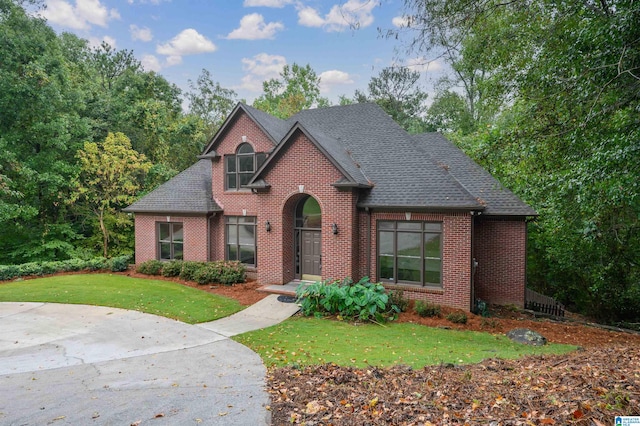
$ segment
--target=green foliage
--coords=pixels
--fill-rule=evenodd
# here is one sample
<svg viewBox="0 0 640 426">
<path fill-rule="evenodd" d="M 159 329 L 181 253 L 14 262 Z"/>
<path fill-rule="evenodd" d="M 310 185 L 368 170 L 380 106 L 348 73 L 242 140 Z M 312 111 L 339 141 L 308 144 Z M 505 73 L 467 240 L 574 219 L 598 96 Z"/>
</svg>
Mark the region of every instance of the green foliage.
<svg viewBox="0 0 640 426">
<path fill-rule="evenodd" d="M 245 269 L 244 265 L 237 261 L 217 261 L 215 262 L 208 262 L 196 271 L 193 278 L 197 283 L 202 285 L 216 283 L 227 285 L 244 282 L 245 278 Z"/>
<path fill-rule="evenodd" d="M 441 313 L 441 306 L 427 301 L 423 301 L 417 300 L 414 305 L 414 310 L 419 316 L 424 317 L 440 317 Z"/>
<path fill-rule="evenodd" d="M 131 255 L 123 255 L 121 256 L 115 257 L 107 260 L 107 264 L 109 269 L 113 272 L 122 272 L 127 270 L 129 266 L 131 259 Z"/>
<path fill-rule="evenodd" d="M 198 271 L 205 266 L 205 262 L 188 261 L 184 261 L 182 265 L 182 269 L 179 276 L 182 279 L 188 281 L 195 281 L 195 276 Z"/>
<path fill-rule="evenodd" d="M 451 322 L 457 324 L 466 324 L 468 319 L 466 313 L 459 311 L 455 311 L 457 312 L 452 312 L 448 314 L 447 314 L 445 318 Z"/>
<path fill-rule="evenodd" d="M 201 118 L 205 122 L 208 129 L 207 134 L 207 138 L 211 138 L 215 133 L 232 110 L 236 102 L 237 93 L 230 89 L 223 88 L 218 82 L 214 82 L 210 72 L 203 68 L 195 83 L 189 79 L 189 86 L 191 90 L 187 96 L 189 103 L 190 112 Z"/>
<path fill-rule="evenodd" d="M 400 312 L 404 312 L 408 309 L 409 301 L 406 297 L 405 299 L 403 290 L 393 290 L 388 293 L 389 298 L 389 302 L 392 306 L 396 306 Z"/>
<path fill-rule="evenodd" d="M 301 110 L 328 105 L 329 103 L 327 99 L 320 96 L 320 79 L 312 68 L 308 64 L 303 67 L 295 63 L 290 67 L 285 64 L 280 74 L 280 79 L 276 78 L 263 82 L 263 94 L 254 100 L 253 106 L 274 116 L 284 119 L 288 118 Z"/>
<path fill-rule="evenodd" d="M 357 319 L 365 321 L 384 322 L 395 317 L 400 311 L 399 306 L 389 304 L 389 297 L 381 283 L 371 283 L 367 276 L 358 282 L 354 283 L 348 278 L 343 281 L 323 282 L 317 282 L 308 286 L 302 285 L 295 292 L 301 307 L 302 314 L 308 316 L 337 315 L 346 319 Z"/>
<path fill-rule="evenodd" d="M 16 265 L 0 265 L 0 280 L 8 280 L 19 277 L 48 275 L 60 272 L 82 271 L 85 270 L 89 271 L 108 270 L 115 272 L 123 271 L 127 269 L 131 257 L 127 255 L 116 257 L 117 258 L 107 259 L 101 257 L 88 259 L 70 259 L 62 261 L 54 261 L 32 262 Z"/>
<path fill-rule="evenodd" d="M 173 260 L 164 263 L 162 270 L 162 275 L 166 277 L 178 277 L 182 270 L 183 265 L 183 261 L 179 260 Z"/>
<path fill-rule="evenodd" d="M 143 274 L 150 275 L 160 275 L 163 269 L 164 263 L 158 260 L 153 259 L 140 263 L 136 268 L 136 272 Z"/>
</svg>

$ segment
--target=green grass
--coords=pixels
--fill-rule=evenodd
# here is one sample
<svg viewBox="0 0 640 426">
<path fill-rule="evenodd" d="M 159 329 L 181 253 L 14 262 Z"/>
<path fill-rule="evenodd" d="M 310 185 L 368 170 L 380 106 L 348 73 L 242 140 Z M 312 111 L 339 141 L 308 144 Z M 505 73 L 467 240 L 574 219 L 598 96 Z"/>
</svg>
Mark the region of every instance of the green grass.
<svg viewBox="0 0 640 426">
<path fill-rule="evenodd" d="M 175 319 L 191 324 L 210 321 L 227 316 L 244 308 L 233 299 L 207 293 L 196 289 L 165 281 L 133 278 L 120 275 L 100 274 L 81 274 L 79 275 L 64 275 L 9 283 L 0 285 L 0 301 L 69 303 L 105 306 L 134 310 Z"/>
<path fill-rule="evenodd" d="M 294 317 L 276 326 L 236 336 L 235 340 L 249 347 L 260 355 L 267 366 L 305 365 L 331 363 L 343 366 L 365 367 L 369 364 L 382 367 L 403 364 L 416 368 L 443 363 L 463 364 L 476 363 L 488 358 L 494 357 L 514 359 L 525 355 L 567 353 L 577 348 L 573 346 L 554 344 L 538 347 L 527 346 L 515 343 L 505 337 L 479 332 L 444 330 L 407 323 L 393 323 L 383 327 L 372 324 L 356 325 L 324 319 Z"/>
</svg>

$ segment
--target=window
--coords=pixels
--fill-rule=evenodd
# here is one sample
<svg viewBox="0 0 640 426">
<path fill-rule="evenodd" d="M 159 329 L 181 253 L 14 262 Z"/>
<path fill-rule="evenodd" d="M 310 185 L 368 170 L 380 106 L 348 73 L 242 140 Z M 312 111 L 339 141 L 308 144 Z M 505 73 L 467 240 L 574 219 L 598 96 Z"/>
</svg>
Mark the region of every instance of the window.
<svg viewBox="0 0 640 426">
<path fill-rule="evenodd" d="M 242 263 L 251 266 L 256 266 L 256 217 L 228 216 L 225 218 L 226 226 L 226 260 L 238 260 Z"/>
<path fill-rule="evenodd" d="M 158 256 L 160 260 L 183 260 L 183 247 L 184 243 L 183 232 L 183 223 L 158 223 Z"/>
<path fill-rule="evenodd" d="M 255 153 L 251 145 L 247 143 L 242 143 L 238 148 L 235 155 L 229 155 L 225 156 L 225 189 L 238 189 L 247 185 L 258 168 L 263 164 L 266 158 L 266 153 Z"/>
<path fill-rule="evenodd" d="M 427 286 L 442 286 L 442 223 L 393 221 L 378 221 L 378 275 L 381 280 L 396 283 L 406 283 Z"/>
</svg>

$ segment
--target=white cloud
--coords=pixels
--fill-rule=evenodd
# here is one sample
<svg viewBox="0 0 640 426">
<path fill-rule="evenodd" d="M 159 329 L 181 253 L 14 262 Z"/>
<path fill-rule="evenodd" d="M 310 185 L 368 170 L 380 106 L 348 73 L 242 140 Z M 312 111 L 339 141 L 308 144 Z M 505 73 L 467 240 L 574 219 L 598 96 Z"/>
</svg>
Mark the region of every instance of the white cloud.
<svg viewBox="0 0 640 426">
<path fill-rule="evenodd" d="M 284 29 L 284 25 L 279 22 L 275 22 L 265 23 L 264 18 L 261 14 L 255 13 L 244 16 L 241 20 L 239 28 L 233 30 L 227 37 L 229 39 L 241 39 L 248 40 L 269 39 L 273 39 L 276 32 Z"/>
<path fill-rule="evenodd" d="M 281 8 L 289 4 L 293 3 L 293 0 L 244 0 L 243 7 L 264 7 L 277 8 Z"/>
<path fill-rule="evenodd" d="M 97 37 L 88 37 L 89 46 L 94 49 L 100 47 L 103 41 L 104 42 L 105 42 L 115 49 L 117 47 L 116 44 L 116 39 L 110 36 L 105 35 L 101 38 Z"/>
<path fill-rule="evenodd" d="M 265 53 L 261 53 L 251 58 L 242 58 L 243 69 L 248 73 L 242 78 L 242 82 L 239 88 L 255 92 L 262 92 L 262 83 L 267 80 L 278 77 L 283 68 L 286 63 L 286 57 L 278 55 L 270 55 Z"/>
<path fill-rule="evenodd" d="M 155 55 L 147 54 L 142 57 L 141 64 L 145 71 L 150 71 L 159 72 L 162 68 L 160 61 Z"/>
<path fill-rule="evenodd" d="M 320 81 L 320 90 L 324 93 L 330 91 L 333 86 L 340 85 L 351 84 L 354 82 L 352 77 L 348 73 L 338 70 L 329 70 L 323 72 L 319 75 Z"/>
<path fill-rule="evenodd" d="M 93 24 L 103 27 L 108 27 L 108 21 L 115 19 L 120 19 L 120 13 L 115 9 L 109 10 L 97 0 L 75 0 L 75 4 L 62 0 L 47 0 L 45 4 L 47 7 L 42 10 L 41 14 L 48 22 L 59 25 L 63 27 L 81 30 L 89 30 Z"/>
<path fill-rule="evenodd" d="M 322 18 L 316 10 L 311 7 L 304 7 L 298 11 L 298 23 L 303 26 L 310 27 L 322 27 L 326 21 Z"/>
<path fill-rule="evenodd" d="M 405 16 L 397 16 L 393 18 L 392 19 L 392 24 L 398 28 L 406 28 L 409 26 L 410 20 L 409 22 L 409 17 Z"/>
<path fill-rule="evenodd" d="M 149 42 L 153 39 L 153 35 L 151 30 L 147 27 L 143 27 L 141 28 L 137 26 L 132 24 L 129 28 L 131 34 L 132 40 L 140 40 L 145 42 Z"/>
<path fill-rule="evenodd" d="M 406 65 L 411 71 L 426 72 L 437 72 L 443 70 L 443 64 L 438 60 L 429 60 L 423 57 L 419 57 L 415 58 L 408 59 Z"/>
<path fill-rule="evenodd" d="M 156 52 L 159 54 L 168 56 L 166 59 L 167 66 L 176 65 L 182 62 L 182 56 L 213 52 L 218 49 L 211 41 L 199 33 L 194 29 L 189 28 L 184 30 L 167 43 L 157 45 Z"/>
<path fill-rule="evenodd" d="M 363 28 L 369 26 L 375 21 L 372 12 L 378 3 L 370 0 L 350 0 L 340 5 L 334 5 L 329 12 L 323 18 L 317 10 L 311 7 L 298 7 L 298 24 L 311 27 L 323 27 L 328 31 L 343 31 L 349 28 Z"/>
</svg>

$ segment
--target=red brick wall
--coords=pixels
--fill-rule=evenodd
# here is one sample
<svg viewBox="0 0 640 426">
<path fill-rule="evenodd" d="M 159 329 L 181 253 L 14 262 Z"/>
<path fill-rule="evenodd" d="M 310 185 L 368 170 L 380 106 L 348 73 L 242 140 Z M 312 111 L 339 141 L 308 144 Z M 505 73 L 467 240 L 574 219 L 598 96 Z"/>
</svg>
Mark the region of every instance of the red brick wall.
<svg viewBox="0 0 640 426">
<path fill-rule="evenodd" d="M 526 281 L 526 224 L 524 220 L 495 220 L 480 217 L 474 226 L 474 255 L 478 262 L 478 265 L 474 279 L 475 287 L 475 297 L 495 304 L 513 304 L 519 307 L 523 307 Z"/>
<path fill-rule="evenodd" d="M 137 264 L 150 260 L 158 258 L 157 247 L 157 228 L 156 224 L 159 222 L 179 222 L 183 223 L 184 229 L 184 260 L 201 261 L 206 261 L 208 257 L 207 254 L 207 218 L 204 216 L 172 216 L 168 215 L 160 216 L 137 213 L 135 217 L 135 259 Z"/>
<path fill-rule="evenodd" d="M 402 289 L 405 296 L 411 299 L 426 300 L 438 304 L 462 309 L 468 311 L 471 307 L 470 279 L 471 275 L 471 216 L 467 213 L 438 214 L 424 213 L 411 213 L 410 221 L 425 221 L 442 222 L 443 251 L 442 256 L 442 288 L 430 287 L 422 287 L 413 285 L 385 284 L 386 288 Z M 370 252 L 367 248 L 366 231 L 368 227 L 368 220 L 365 213 L 361 213 L 361 236 L 358 241 L 361 245 L 361 252 L 366 252 L 370 254 L 371 270 L 361 275 L 368 275 L 374 280 L 378 280 L 377 273 L 377 220 L 407 220 L 405 213 L 393 213 L 373 212 L 371 220 L 371 231 Z M 359 258 L 361 262 L 366 262 L 366 257 L 361 255 Z M 363 271 L 362 264 L 358 270 Z"/>
</svg>

